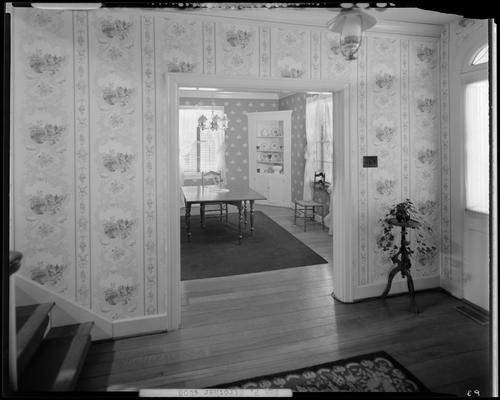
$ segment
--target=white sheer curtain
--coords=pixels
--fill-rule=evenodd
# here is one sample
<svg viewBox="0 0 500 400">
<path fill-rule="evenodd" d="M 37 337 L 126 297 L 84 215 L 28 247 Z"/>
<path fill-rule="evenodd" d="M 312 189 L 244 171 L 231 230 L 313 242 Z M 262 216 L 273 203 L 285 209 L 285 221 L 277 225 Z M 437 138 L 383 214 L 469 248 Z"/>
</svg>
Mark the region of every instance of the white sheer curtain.
<svg viewBox="0 0 500 400">
<path fill-rule="evenodd" d="M 179 166 L 181 186 L 184 181 L 184 170 L 187 163 L 186 158 L 194 151 L 196 151 L 197 139 L 197 126 L 200 113 L 199 109 L 183 108 L 179 108 L 179 161 L 180 161 Z"/>
<path fill-rule="evenodd" d="M 223 182 L 226 182 L 225 163 L 225 150 L 226 152 L 225 143 L 225 130 L 218 130 L 212 133 L 215 145 L 216 163 L 216 171 L 221 171 L 222 177 Z"/>
<path fill-rule="evenodd" d="M 306 145 L 304 157 L 305 159 L 304 178 L 303 195 L 303 200 L 312 200 L 313 194 L 311 183 L 314 177 L 316 162 L 316 143 L 319 132 L 317 124 L 318 124 L 318 106 L 317 97 L 306 97 Z"/>
<path fill-rule="evenodd" d="M 332 95 L 326 94 L 306 98 L 306 145 L 305 154 L 304 185 L 303 200 L 312 200 L 313 195 L 312 184 L 315 172 L 323 169 L 326 174 L 326 180 L 331 183 L 333 174 L 331 161 L 333 158 L 333 138 L 332 107 L 333 109 Z M 326 152 L 321 160 L 321 151 L 326 151 Z M 322 160 L 324 165 L 319 165 Z"/>
<path fill-rule="evenodd" d="M 192 172 L 199 173 L 205 170 L 214 168 L 223 172 L 223 179 L 225 172 L 225 133 L 222 129 L 207 134 L 202 133 L 203 142 L 200 148 L 200 154 L 197 154 L 197 134 L 198 118 L 203 114 L 210 119 L 212 113 L 221 117 L 224 115 L 224 108 L 215 106 L 181 106 L 179 109 L 179 168 L 180 174 L 179 178 L 182 186 L 186 173 L 186 169 Z M 197 171 L 197 157 L 200 157 L 200 171 Z"/>
<path fill-rule="evenodd" d="M 467 84 L 465 92 L 465 108 L 466 112 L 465 119 L 466 164 L 466 209 L 484 213 L 489 213 L 489 144 L 488 93 L 488 80 L 483 80 Z"/>
</svg>

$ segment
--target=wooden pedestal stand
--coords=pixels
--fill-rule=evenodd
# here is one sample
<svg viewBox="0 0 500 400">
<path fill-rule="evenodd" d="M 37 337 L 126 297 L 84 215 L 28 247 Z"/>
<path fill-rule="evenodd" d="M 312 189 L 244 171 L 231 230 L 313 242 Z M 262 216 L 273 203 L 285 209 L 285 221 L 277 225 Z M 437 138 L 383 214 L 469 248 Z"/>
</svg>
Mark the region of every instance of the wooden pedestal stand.
<svg viewBox="0 0 500 400">
<path fill-rule="evenodd" d="M 400 248 L 396 254 L 391 259 L 396 266 L 390 271 L 386 288 L 380 298 L 385 298 L 391 289 L 392 280 L 399 271 L 404 279 L 405 276 L 407 280 L 407 284 L 410 296 L 411 306 L 416 314 L 420 312 L 416 303 L 414 289 L 413 280 L 410 272 L 411 264 L 409 256 L 411 252 L 408 246 L 409 242 L 406 239 L 406 228 L 418 228 L 420 224 L 416 220 L 400 221 L 395 218 L 390 218 L 385 221 L 392 225 L 401 227 L 401 241 Z"/>
</svg>

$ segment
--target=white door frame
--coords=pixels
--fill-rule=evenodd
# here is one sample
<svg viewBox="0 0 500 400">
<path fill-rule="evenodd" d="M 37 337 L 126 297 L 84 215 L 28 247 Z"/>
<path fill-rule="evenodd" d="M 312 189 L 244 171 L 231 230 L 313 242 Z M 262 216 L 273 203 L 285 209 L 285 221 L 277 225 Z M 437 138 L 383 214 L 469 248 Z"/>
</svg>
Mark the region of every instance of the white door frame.
<svg viewBox="0 0 500 400">
<path fill-rule="evenodd" d="M 302 92 L 312 91 L 331 92 L 343 92 L 344 114 L 342 129 L 334 129 L 334 138 L 336 145 L 335 160 L 338 171 L 333 196 L 333 223 L 334 273 L 333 286 L 335 298 L 345 302 L 351 302 L 353 289 L 351 275 L 353 226 L 351 217 L 355 212 L 351 196 L 352 192 L 349 168 L 351 160 L 349 123 L 350 119 L 349 100 L 349 86 L 346 86 L 346 81 L 324 81 L 222 77 L 196 74 L 164 74 L 157 96 L 160 117 L 158 121 L 158 153 L 159 199 L 158 226 L 165 226 L 159 238 L 159 243 L 165 243 L 164 252 L 161 257 L 162 263 L 165 267 L 166 292 L 165 297 L 167 316 L 167 331 L 181 328 L 181 299 L 182 293 L 180 277 L 180 210 L 178 204 L 178 196 L 180 191 L 179 178 L 178 129 L 178 111 L 179 88 L 184 86 L 207 87 L 223 87 L 231 90 L 246 89 L 282 90 Z"/>
</svg>

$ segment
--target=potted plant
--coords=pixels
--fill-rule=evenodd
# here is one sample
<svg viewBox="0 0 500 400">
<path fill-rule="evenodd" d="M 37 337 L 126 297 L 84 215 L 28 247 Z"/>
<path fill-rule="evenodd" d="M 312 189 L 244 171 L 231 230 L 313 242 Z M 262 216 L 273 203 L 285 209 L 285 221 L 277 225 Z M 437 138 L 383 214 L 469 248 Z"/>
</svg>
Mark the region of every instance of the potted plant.
<svg viewBox="0 0 500 400">
<path fill-rule="evenodd" d="M 416 244 L 415 248 L 421 259 L 426 259 L 436 251 L 436 246 L 427 243 L 425 239 L 424 232 L 432 233 L 432 228 L 422 218 L 410 199 L 405 199 L 404 201 L 396 204 L 390 208 L 383 218 L 379 220 L 383 229 L 382 235 L 378 238 L 378 245 L 384 252 L 388 252 L 389 258 L 393 259 L 397 255 L 399 248 L 399 243 L 395 243 L 395 237 L 393 233 L 394 224 L 390 224 L 389 220 L 394 218 L 400 223 L 408 223 L 412 220 L 413 229 L 416 235 Z M 408 252 L 412 254 L 416 252 L 408 247 Z"/>
</svg>

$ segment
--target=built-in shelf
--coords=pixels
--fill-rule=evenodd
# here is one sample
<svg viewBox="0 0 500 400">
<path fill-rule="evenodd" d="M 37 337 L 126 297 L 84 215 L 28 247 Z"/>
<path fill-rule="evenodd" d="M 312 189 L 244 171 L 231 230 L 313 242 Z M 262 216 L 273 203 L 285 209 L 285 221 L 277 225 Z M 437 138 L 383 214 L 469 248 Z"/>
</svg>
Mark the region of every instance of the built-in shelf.
<svg viewBox="0 0 500 400">
<path fill-rule="evenodd" d="M 257 161 L 258 164 L 262 164 L 277 165 L 283 165 L 283 162 L 279 162 L 265 161 Z"/>
<path fill-rule="evenodd" d="M 249 178 L 250 187 L 267 198 L 261 203 L 289 207 L 291 202 L 291 118 L 292 110 L 273 111 L 247 113 L 248 118 L 249 150 L 249 161 L 250 165 Z"/>
</svg>

